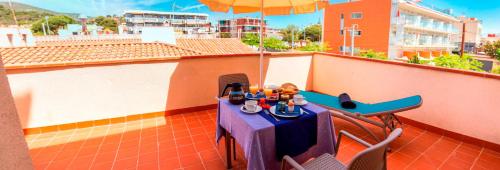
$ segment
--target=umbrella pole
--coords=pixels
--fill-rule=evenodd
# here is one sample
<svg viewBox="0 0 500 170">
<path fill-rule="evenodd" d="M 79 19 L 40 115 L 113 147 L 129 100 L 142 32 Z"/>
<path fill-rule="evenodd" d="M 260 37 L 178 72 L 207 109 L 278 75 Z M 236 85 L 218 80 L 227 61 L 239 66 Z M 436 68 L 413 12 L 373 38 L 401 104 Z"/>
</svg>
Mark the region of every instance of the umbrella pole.
<svg viewBox="0 0 500 170">
<path fill-rule="evenodd" d="M 263 54 L 263 36 L 264 18 L 264 7 L 263 0 L 261 0 L 261 12 L 260 29 L 259 47 L 260 52 L 259 65 L 259 84 L 260 88 L 263 88 Z"/>
</svg>

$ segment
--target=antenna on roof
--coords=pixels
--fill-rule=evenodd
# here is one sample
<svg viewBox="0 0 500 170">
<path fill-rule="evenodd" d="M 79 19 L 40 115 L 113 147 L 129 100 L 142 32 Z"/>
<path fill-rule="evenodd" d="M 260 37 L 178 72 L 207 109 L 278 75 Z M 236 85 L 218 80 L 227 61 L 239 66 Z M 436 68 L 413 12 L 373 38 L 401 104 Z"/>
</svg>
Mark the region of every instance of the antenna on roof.
<svg viewBox="0 0 500 170">
<path fill-rule="evenodd" d="M 8 2 L 11 12 L 13 16 L 14 21 L 16 26 L 18 26 L 18 24 L 14 9 L 12 5 L 12 4 L 11 0 L 8 1 Z"/>
</svg>

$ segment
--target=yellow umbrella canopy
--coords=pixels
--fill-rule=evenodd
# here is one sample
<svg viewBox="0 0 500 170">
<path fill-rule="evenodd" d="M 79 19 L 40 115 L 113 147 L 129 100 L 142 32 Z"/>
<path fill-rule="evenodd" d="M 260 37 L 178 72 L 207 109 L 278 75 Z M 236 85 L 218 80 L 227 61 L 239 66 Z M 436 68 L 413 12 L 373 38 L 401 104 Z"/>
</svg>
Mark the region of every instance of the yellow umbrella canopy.
<svg viewBox="0 0 500 170">
<path fill-rule="evenodd" d="M 244 13 L 263 12 L 263 14 L 267 16 L 272 15 L 290 15 L 292 10 L 294 14 L 312 13 L 316 11 L 324 8 L 328 4 L 328 0 L 198 0 L 207 6 L 211 11 L 220 12 L 228 12 L 230 8 L 233 8 L 233 13 L 237 14 Z"/>
<path fill-rule="evenodd" d="M 261 12 L 261 21 L 264 21 L 264 16 L 275 15 L 290 15 L 292 10 L 294 14 L 312 13 L 325 8 L 328 4 L 329 0 L 198 0 L 207 6 L 211 11 L 218 12 L 223 12 L 227 13 L 232 8 L 235 14 L 244 13 L 248 13 Z M 259 74 L 260 72 L 259 81 L 259 86 L 263 88 L 263 31 L 263 27 L 260 27 L 259 49 L 260 53 L 259 64 Z"/>
</svg>

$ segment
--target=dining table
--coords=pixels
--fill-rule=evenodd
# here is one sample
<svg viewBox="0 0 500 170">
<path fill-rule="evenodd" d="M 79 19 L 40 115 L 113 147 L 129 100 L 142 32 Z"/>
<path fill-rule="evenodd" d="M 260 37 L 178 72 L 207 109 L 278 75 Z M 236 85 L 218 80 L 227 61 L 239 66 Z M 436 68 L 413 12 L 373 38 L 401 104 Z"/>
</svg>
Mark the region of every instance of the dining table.
<svg viewBox="0 0 500 170">
<path fill-rule="evenodd" d="M 233 138 L 242 149 L 247 163 L 247 170 L 265 170 L 280 169 L 282 153 L 278 151 L 290 151 L 295 152 L 295 155 L 291 155 L 297 162 L 304 162 L 312 158 L 317 157 L 325 153 L 329 153 L 334 155 L 335 137 L 335 131 L 331 116 L 327 109 L 315 104 L 311 103 L 301 106 L 302 109 L 307 111 L 307 116 L 302 116 L 294 120 L 277 119 L 268 117 L 263 112 L 255 113 L 245 113 L 239 109 L 244 105 L 234 105 L 229 102 L 227 98 L 218 98 L 218 104 L 216 126 L 216 141 L 218 144 L 224 136 L 226 145 L 226 157 L 227 169 L 232 169 L 230 139 Z M 298 130 L 296 126 L 301 125 L 301 121 L 311 121 L 311 119 L 318 122 L 312 122 L 313 128 L 310 133 L 306 132 L 298 135 L 310 136 L 313 135 L 313 144 L 302 150 L 298 154 L 296 148 L 284 148 L 281 146 L 292 146 L 296 143 L 301 144 L 300 136 L 293 137 L 293 131 Z M 279 128 L 276 126 L 285 124 Z"/>
</svg>

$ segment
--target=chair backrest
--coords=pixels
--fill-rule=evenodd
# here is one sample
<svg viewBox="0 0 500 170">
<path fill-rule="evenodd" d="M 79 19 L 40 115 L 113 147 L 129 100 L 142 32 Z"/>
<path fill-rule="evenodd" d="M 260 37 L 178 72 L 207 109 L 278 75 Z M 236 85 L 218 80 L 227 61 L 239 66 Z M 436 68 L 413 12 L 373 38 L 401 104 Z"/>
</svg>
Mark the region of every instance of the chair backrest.
<svg viewBox="0 0 500 170">
<path fill-rule="evenodd" d="M 352 170 L 379 170 L 386 169 L 386 150 L 389 144 L 393 141 L 399 136 L 400 136 L 402 132 L 402 128 L 398 128 L 394 130 L 393 130 L 387 138 L 381 142 L 370 147 L 357 154 L 352 160 L 347 167 L 347 169 Z"/>
<path fill-rule="evenodd" d="M 242 84 L 242 87 L 245 92 L 248 92 L 249 90 L 249 81 L 247 75 L 243 73 L 238 73 L 234 74 L 230 74 L 224 75 L 219 76 L 219 94 L 218 92 L 219 97 L 225 96 L 225 95 L 229 94 L 229 90 L 226 90 L 226 92 L 223 92 L 224 89 L 227 84 L 229 84 L 237 82 Z"/>
</svg>

